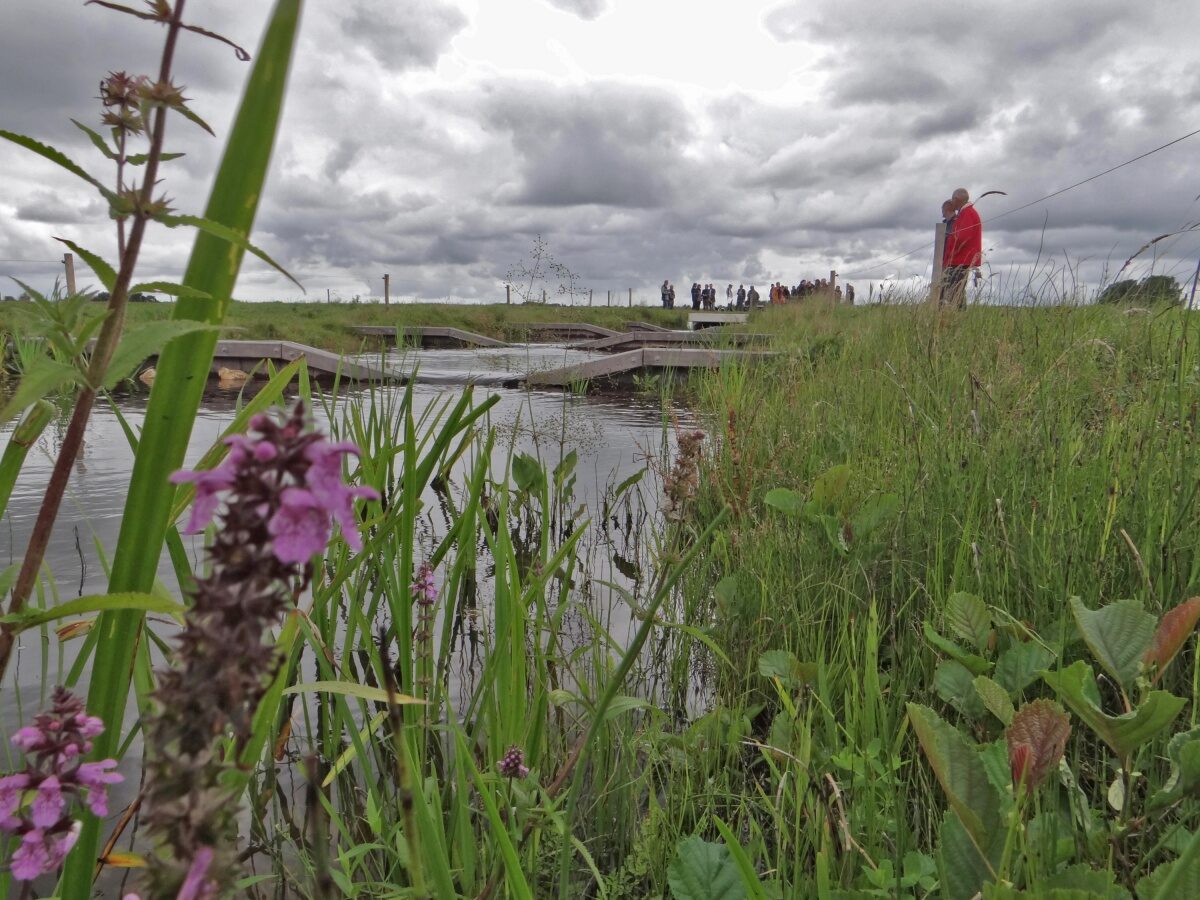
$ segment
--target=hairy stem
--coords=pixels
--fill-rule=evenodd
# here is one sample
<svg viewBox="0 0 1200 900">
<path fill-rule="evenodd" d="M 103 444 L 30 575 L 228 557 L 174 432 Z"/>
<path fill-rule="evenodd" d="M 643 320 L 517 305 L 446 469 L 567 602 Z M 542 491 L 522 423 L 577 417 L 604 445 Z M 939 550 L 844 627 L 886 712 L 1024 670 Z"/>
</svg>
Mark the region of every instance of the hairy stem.
<svg viewBox="0 0 1200 900">
<path fill-rule="evenodd" d="M 132 217 L 132 226 L 122 254 L 117 279 L 109 298 L 106 317 L 99 333 L 86 375 L 86 383 L 79 392 L 71 419 L 47 486 L 12 595 L 7 613 L 11 615 L 21 612 L 32 593 L 75 461 L 82 447 L 84 436 L 96 396 L 121 335 L 128 293 L 147 225 L 165 134 L 168 107 L 160 106 L 156 109 L 150 146 L 139 201 Z M 169 82 L 185 0 L 177 0 L 169 23 L 160 66 L 159 83 Z M 17 631 L 14 625 L 0 626 L 0 683 L 6 673 Z"/>
</svg>

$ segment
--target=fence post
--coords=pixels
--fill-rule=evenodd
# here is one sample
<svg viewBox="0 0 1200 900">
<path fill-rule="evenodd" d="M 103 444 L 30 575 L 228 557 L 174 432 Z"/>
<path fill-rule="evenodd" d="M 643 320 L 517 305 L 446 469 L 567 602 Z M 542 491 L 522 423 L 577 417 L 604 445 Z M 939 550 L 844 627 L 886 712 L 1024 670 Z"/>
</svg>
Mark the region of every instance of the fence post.
<svg viewBox="0 0 1200 900">
<path fill-rule="evenodd" d="M 610 288 L 607 292 L 606 305 L 611 308 L 612 292 Z"/>
<path fill-rule="evenodd" d="M 593 290 L 589 288 L 589 307 L 592 307 L 593 303 Z"/>
<path fill-rule="evenodd" d="M 632 288 L 629 288 L 628 291 L 629 296 L 628 305 L 630 309 L 632 306 Z"/>
<path fill-rule="evenodd" d="M 390 274 L 383 274 L 384 294 L 384 300 L 385 308 L 390 306 Z"/>
<path fill-rule="evenodd" d="M 837 272 L 831 269 L 828 285 L 829 294 L 831 300 L 836 300 L 836 286 Z"/>
<path fill-rule="evenodd" d="M 74 295 L 76 292 L 76 284 L 73 253 L 65 253 L 63 260 L 65 274 L 66 288 L 68 295 Z"/>
<path fill-rule="evenodd" d="M 935 227 L 934 255 L 933 259 L 930 298 L 930 302 L 936 305 L 940 303 L 944 264 L 944 250 L 947 226 L 945 222 L 939 222 Z"/>
</svg>

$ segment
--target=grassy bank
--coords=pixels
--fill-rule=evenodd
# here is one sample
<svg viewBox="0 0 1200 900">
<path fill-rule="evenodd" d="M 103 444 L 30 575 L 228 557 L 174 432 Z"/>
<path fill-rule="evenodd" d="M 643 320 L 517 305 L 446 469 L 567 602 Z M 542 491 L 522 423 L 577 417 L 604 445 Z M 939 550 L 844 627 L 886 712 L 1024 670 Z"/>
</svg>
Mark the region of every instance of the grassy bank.
<svg viewBox="0 0 1200 900">
<path fill-rule="evenodd" d="M 357 352 L 364 340 L 348 330 L 357 325 L 438 326 L 459 328 L 503 340 L 523 340 L 525 326 L 532 323 L 563 322 L 586 322 L 622 331 L 626 321 L 639 320 L 674 328 L 685 326 L 687 313 L 680 309 L 669 311 L 656 307 L 557 306 L 552 304 L 506 305 L 394 304 L 386 308 L 381 304 L 311 304 L 234 302 L 222 333 L 234 339 L 285 339 L 338 352 Z M 22 303 L 0 303 L 0 331 L 26 331 L 31 321 L 31 307 Z M 128 311 L 129 323 L 169 318 L 174 304 L 131 304 Z"/>
</svg>

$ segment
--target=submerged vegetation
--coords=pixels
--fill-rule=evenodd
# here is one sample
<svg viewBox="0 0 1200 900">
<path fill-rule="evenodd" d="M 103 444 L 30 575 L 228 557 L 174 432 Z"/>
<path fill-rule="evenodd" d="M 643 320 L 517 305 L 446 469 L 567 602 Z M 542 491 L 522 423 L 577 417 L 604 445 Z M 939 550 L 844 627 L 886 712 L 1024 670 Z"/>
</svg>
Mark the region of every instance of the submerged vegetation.
<svg viewBox="0 0 1200 900">
<path fill-rule="evenodd" d="M 0 890 L 20 896 L 124 892 L 126 875 L 144 897 L 1165 898 L 1196 895 L 1200 880 L 1198 325 L 1182 310 L 835 308 L 820 303 L 763 311 L 754 327 L 769 332 L 781 354 L 679 384 L 700 428 L 675 422 L 665 407 L 661 445 L 647 449 L 647 468 L 617 483 L 611 478 L 589 506 L 580 490 L 579 432 L 518 422 L 507 429 L 491 418 L 497 397 L 449 392 L 430 405 L 418 401 L 413 386 L 321 392 L 296 362 L 273 374 L 236 412 L 225 435 L 185 474 L 179 474 L 219 327 L 229 327 L 231 292 L 268 161 L 300 4 L 279 0 L 204 219 L 178 217 L 124 182 L 125 143 L 171 111 L 188 114 L 169 81 L 110 82 L 115 146 L 95 135 L 118 165 L 118 191 L 88 179 L 121 223 L 119 269 L 74 246 L 110 291 L 102 316 L 78 295 L 52 302 L 30 290 L 42 342 L 22 323 L 13 344 L 19 379 L 0 417 L 15 422 L 0 460 L 0 498 L 8 499 L 38 434 L 55 420 L 46 397 L 70 394 L 67 425 L 31 544 L 1 577 L 0 686 L 13 752 L 0 779 Z M 107 594 L 63 600 L 44 546 L 85 433 L 92 402 L 151 350 L 160 355 L 141 431 L 128 427 L 132 472 Z M 153 307 L 123 329 L 143 225 L 193 225 L 201 232 L 170 310 Z M 149 3 L 146 16 L 183 31 L 182 3 Z M 193 559 L 178 523 L 208 529 L 205 555 Z M 0 133 L 79 175 L 79 166 L 34 141 Z M 523 427 L 555 432 L 534 454 L 517 445 Z M 165 157 L 159 125 L 143 164 Z M 499 334 L 532 312 L 496 317 Z M 173 580 L 157 578 L 164 548 Z"/>
</svg>

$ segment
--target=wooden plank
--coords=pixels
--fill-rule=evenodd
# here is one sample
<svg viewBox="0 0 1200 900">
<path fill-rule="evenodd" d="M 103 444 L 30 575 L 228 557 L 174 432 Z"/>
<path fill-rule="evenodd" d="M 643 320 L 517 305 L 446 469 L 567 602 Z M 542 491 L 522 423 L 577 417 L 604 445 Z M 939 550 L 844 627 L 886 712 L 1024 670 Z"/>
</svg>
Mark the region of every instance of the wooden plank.
<svg viewBox="0 0 1200 900">
<path fill-rule="evenodd" d="M 542 386 L 565 387 L 573 383 L 641 369 L 643 351 L 639 349 L 597 360 L 556 369 L 530 373 L 524 381 L 529 386 Z"/>
<path fill-rule="evenodd" d="M 507 346 L 505 342 L 482 335 L 453 327 L 431 326 L 404 326 L 400 330 L 405 339 L 411 339 L 425 346 L 442 343 L 468 347 L 500 347 Z M 396 326 L 380 326 L 365 325 L 350 327 L 351 332 L 365 336 L 380 337 L 395 342 L 397 331 Z"/>
<path fill-rule="evenodd" d="M 716 368 L 726 362 L 735 360 L 755 362 L 774 356 L 773 352 L 702 348 L 647 348 L 616 354 L 604 359 L 563 368 L 530 374 L 524 383 L 532 387 L 564 387 L 598 378 L 611 378 L 656 369 Z"/>
<path fill-rule="evenodd" d="M 648 322 L 640 321 L 627 321 L 623 323 L 625 328 L 629 331 L 666 332 L 672 330 L 663 326 Z"/>
<path fill-rule="evenodd" d="M 747 313 L 692 312 L 688 316 L 688 323 L 691 328 L 704 327 L 732 324 L 743 324 L 747 322 L 749 317 Z"/>
<path fill-rule="evenodd" d="M 576 349 L 603 352 L 620 352 L 639 347 L 668 347 L 729 345 L 738 346 L 749 344 L 764 343 L 769 340 L 769 335 L 737 332 L 719 333 L 701 331 L 634 332 L 610 338 L 605 338 L 580 344 Z"/>
<path fill-rule="evenodd" d="M 538 335 L 544 337 L 558 337 L 566 339 L 571 339 L 590 336 L 595 337 L 611 337 L 619 335 L 617 331 L 589 323 L 530 323 L 523 327 L 532 335 Z"/>
</svg>

